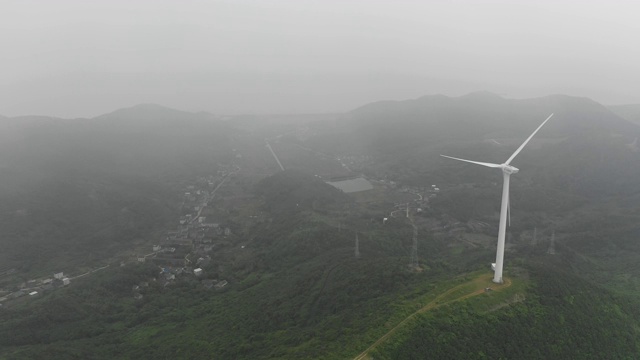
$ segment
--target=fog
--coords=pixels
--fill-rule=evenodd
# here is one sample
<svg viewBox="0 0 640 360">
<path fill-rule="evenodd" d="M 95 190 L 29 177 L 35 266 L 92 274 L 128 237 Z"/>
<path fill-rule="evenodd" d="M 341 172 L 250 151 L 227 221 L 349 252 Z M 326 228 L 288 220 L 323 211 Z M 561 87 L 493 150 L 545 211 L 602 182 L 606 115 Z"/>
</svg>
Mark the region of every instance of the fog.
<svg viewBox="0 0 640 360">
<path fill-rule="evenodd" d="M 0 37 L 2 72 L 0 79 L 0 114 L 9 116 L 39 114 L 67 117 L 89 117 L 139 103 L 157 103 L 180 109 L 224 114 L 253 113 L 307 113 L 347 111 L 368 102 L 384 99 L 404 99 L 439 93 L 455 96 L 482 89 L 515 99 L 558 93 L 589 97 L 605 104 L 640 103 L 640 95 L 635 91 L 640 80 L 640 51 L 636 39 L 640 26 L 635 17 L 640 7 L 635 2 L 587 1 L 542 1 L 525 5 L 508 1 L 343 1 L 78 1 L 62 0 L 58 1 L 3 1 L 0 16 Z"/>
</svg>

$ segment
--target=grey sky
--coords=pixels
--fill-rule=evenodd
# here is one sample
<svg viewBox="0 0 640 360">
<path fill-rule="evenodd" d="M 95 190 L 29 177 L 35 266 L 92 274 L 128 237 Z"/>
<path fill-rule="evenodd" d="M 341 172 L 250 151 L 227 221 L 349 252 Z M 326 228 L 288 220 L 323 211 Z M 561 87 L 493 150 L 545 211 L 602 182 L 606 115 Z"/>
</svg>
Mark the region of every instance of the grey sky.
<svg viewBox="0 0 640 360">
<path fill-rule="evenodd" d="M 263 1 L 59 0 L 0 0 L 0 115 L 45 114 L 66 117 L 92 116 L 147 101 L 190 111 L 204 110 L 219 114 L 317 112 L 346 111 L 373 100 L 404 99 L 430 94 L 458 95 L 481 89 L 516 98 L 561 93 L 590 97 L 605 104 L 640 103 L 640 49 L 638 45 L 640 5 L 632 1 L 385 1 L 289 0 Z"/>
</svg>

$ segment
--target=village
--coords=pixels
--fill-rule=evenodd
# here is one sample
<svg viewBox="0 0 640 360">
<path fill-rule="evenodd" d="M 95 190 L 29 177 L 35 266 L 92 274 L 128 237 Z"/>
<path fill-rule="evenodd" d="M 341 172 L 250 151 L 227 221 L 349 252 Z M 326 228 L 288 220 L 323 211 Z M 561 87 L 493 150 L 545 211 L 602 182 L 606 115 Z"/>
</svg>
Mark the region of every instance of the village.
<svg viewBox="0 0 640 360">
<path fill-rule="evenodd" d="M 167 286 L 182 276 L 191 276 L 201 279 L 202 286 L 206 289 L 223 289 L 229 282 L 223 279 L 214 279 L 207 275 L 205 270 L 211 263 L 211 255 L 215 247 L 227 242 L 232 235 L 230 227 L 208 219 L 205 215 L 215 197 L 216 191 L 226 183 L 229 177 L 237 173 L 241 169 L 234 165 L 224 166 L 215 174 L 197 179 L 183 190 L 180 219 L 176 219 L 176 228 L 167 230 L 165 236 L 152 246 L 149 253 L 130 258 L 119 260 L 114 265 L 123 267 L 132 262 L 145 263 L 150 262 L 158 267 L 158 276 L 150 281 L 159 281 L 163 286 Z M 44 294 L 70 285 L 74 280 L 108 268 L 114 264 L 107 264 L 76 275 L 69 275 L 62 272 L 56 272 L 51 275 L 27 280 L 17 285 L 17 289 L 0 289 L 0 307 L 12 301 L 39 297 Z M 148 287 L 148 282 L 143 282 L 132 289 L 134 298 L 141 299 L 144 287 Z M 5 276 L 15 275 L 16 270 L 12 268 L 3 269 L 0 275 Z"/>
<path fill-rule="evenodd" d="M 230 227 L 204 216 L 212 205 L 217 191 L 227 180 L 231 176 L 238 172 L 240 168 L 234 165 L 223 170 L 219 170 L 216 175 L 197 179 L 196 183 L 185 188 L 183 202 L 181 208 L 183 214 L 177 222 L 176 228 L 167 231 L 165 237 L 152 246 L 151 253 L 144 255 L 139 255 L 136 260 L 141 263 L 151 262 L 159 267 L 159 277 L 164 287 L 182 276 L 194 276 L 201 279 L 202 286 L 207 289 L 222 289 L 229 283 L 225 279 L 214 279 L 207 275 L 205 270 L 212 262 L 212 253 L 216 247 L 228 242 L 229 238 L 233 235 Z M 139 290 L 145 286 L 136 286 L 134 290 L 134 297 L 143 298 Z"/>
<path fill-rule="evenodd" d="M 262 220 L 260 212 L 254 209 L 242 216 L 231 217 L 228 213 L 254 200 L 237 186 L 239 166 L 233 163 L 221 165 L 215 173 L 197 178 L 180 188 L 180 217 L 175 219 L 175 227 L 166 230 L 163 236 L 144 248 L 138 248 L 136 255 L 115 259 L 110 263 L 73 276 L 61 272 L 25 281 L 12 290 L 0 289 L 0 305 L 19 298 L 28 299 L 70 285 L 71 281 L 111 267 L 123 267 L 130 263 L 154 264 L 158 271 L 157 276 L 132 287 L 132 296 L 136 299 L 142 299 L 150 281 L 156 282 L 165 287 L 183 279 L 197 279 L 204 289 L 221 290 L 229 286 L 231 279 L 224 279 L 231 273 L 217 271 L 220 259 L 230 252 L 246 251 L 242 241 L 234 232 L 229 220 L 242 221 L 242 224 L 235 224 L 238 230 Z M 417 215 L 430 208 L 430 201 L 441 193 L 441 189 L 435 184 L 420 187 L 401 185 L 390 179 L 372 179 L 350 169 L 371 161 L 370 157 L 343 156 L 332 159 L 348 170 L 351 176 L 333 179 L 327 183 L 347 193 L 369 192 L 370 189 L 395 203 L 380 220 L 384 223 L 392 218 L 409 217 L 409 213 Z M 487 225 L 479 222 L 464 224 L 445 216 L 438 220 L 431 218 L 421 217 L 422 226 L 428 228 L 432 233 L 447 236 L 468 232 L 485 232 Z M 4 275 L 10 275 L 14 269 L 0 269 Z M 235 157 L 241 159 L 241 155 L 234 149 Z M 217 193 L 224 185 L 223 196 Z"/>
</svg>

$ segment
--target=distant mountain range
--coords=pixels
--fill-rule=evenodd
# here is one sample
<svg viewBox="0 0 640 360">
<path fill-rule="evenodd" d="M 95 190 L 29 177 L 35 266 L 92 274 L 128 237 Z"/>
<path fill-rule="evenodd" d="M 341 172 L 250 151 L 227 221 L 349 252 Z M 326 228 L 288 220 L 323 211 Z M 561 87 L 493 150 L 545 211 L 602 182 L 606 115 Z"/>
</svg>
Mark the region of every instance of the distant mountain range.
<svg viewBox="0 0 640 360">
<path fill-rule="evenodd" d="M 424 130 L 433 134 L 442 129 L 460 126 L 465 129 L 455 129 L 456 137 L 471 133 L 476 134 L 479 129 L 488 132 L 506 133 L 532 127 L 540 119 L 553 112 L 559 117 L 564 118 L 562 122 L 549 123 L 549 128 L 559 136 L 574 132 L 576 128 L 595 127 L 601 126 L 603 121 L 607 122 L 606 127 L 622 132 L 629 131 L 634 132 L 638 131 L 637 127 L 631 127 L 628 123 L 640 123 L 640 105 L 632 104 L 626 105 L 604 106 L 588 98 L 558 95 L 527 99 L 508 99 L 486 91 L 480 91 L 457 97 L 450 97 L 443 95 L 429 95 L 414 99 L 398 101 L 378 101 L 364 105 L 349 112 L 350 116 L 363 125 L 391 126 L 400 122 L 418 124 L 429 128 Z M 88 119 L 66 119 L 43 116 L 27 116 L 7 117 L 0 114 L 0 127 L 26 127 L 54 122 L 62 122 L 76 125 L 82 123 L 101 125 L 100 130 L 112 129 L 121 132 L 142 130 L 149 131 L 162 131 L 184 128 L 184 122 L 214 125 L 228 130 L 234 127 L 234 121 L 230 122 L 221 120 L 238 119 L 239 126 L 244 126 L 248 116 L 221 117 L 207 112 L 191 112 L 178 110 L 155 104 L 140 104 L 135 106 L 121 109 Z M 293 124 L 297 115 L 255 115 L 248 117 L 258 123 L 262 117 L 270 122 L 277 118 L 288 118 Z M 297 117 L 307 120 L 335 119 L 337 115 L 327 116 L 303 114 Z"/>
<path fill-rule="evenodd" d="M 589 99 L 560 95 L 524 100 L 506 99 L 488 92 L 478 92 L 459 97 L 437 95 L 402 101 L 381 101 L 365 105 L 341 116 L 303 116 L 298 124 L 293 115 L 278 123 L 278 117 L 266 116 L 267 123 L 276 123 L 281 134 L 302 123 L 312 128 L 304 145 L 326 154 L 344 155 L 354 153 L 373 157 L 376 161 L 365 170 L 373 178 L 390 178 L 406 184 L 465 183 L 471 178 L 492 183 L 498 175 L 441 159 L 441 153 L 484 161 L 502 162 L 537 125 L 552 112 L 556 114 L 516 162 L 516 166 L 524 165 L 518 179 L 579 197 L 640 191 L 640 156 L 629 146 L 640 134 L 640 126 L 633 122 L 640 107 L 634 105 L 606 107 Z M 214 171 L 217 165 L 232 159 L 232 138 L 252 127 L 261 128 L 260 116 L 252 117 L 250 123 L 241 118 L 237 125 L 234 118 L 223 120 L 216 115 L 181 111 L 151 104 L 143 104 L 88 119 L 66 119 L 38 116 L 0 117 L 0 209 L 5 214 L 27 213 L 38 208 L 59 210 L 40 214 L 41 227 L 34 229 L 29 222 L 16 221 L 15 215 L 0 216 L 0 222 L 14 230 L 1 243 L 11 244 L 11 250 L 3 252 L 5 259 L 14 258 L 18 252 L 29 258 L 28 251 L 18 245 L 38 243 L 57 222 L 70 224 L 50 242 L 62 251 L 77 233 L 93 233 L 108 226 L 108 222 L 95 221 L 95 216 L 117 218 L 117 212 L 128 206 L 125 198 L 135 198 L 140 210 L 138 221 L 142 223 L 150 208 L 159 204 L 144 199 L 168 199 L 166 185 Z M 319 186 L 301 191 L 306 195 L 322 190 Z M 275 205 L 290 208 L 290 201 L 276 200 Z M 262 186 L 276 187 L 280 179 L 272 183 L 266 181 Z M 97 203 L 84 203 L 87 198 L 98 199 Z M 117 232 L 99 240 L 106 243 Z M 313 204 L 318 204 L 318 199 L 308 199 Z M 82 208 L 82 217 L 74 212 Z M 109 204 L 114 197 L 122 200 Z"/>
<path fill-rule="evenodd" d="M 228 125 L 213 115 L 206 113 L 192 113 L 175 110 L 156 105 L 145 104 L 119 110 L 90 119 L 64 119 L 36 116 L 26 116 L 0 119 L 0 126 L 2 130 L 2 139 L 8 140 L 1 145 L 5 150 L 0 156 L 5 166 L 12 164 L 19 168 L 27 166 L 57 166 L 115 172 L 125 171 L 140 176 L 154 176 L 183 170 L 185 159 L 213 160 L 226 153 L 228 136 L 234 132 Z"/>
<path fill-rule="evenodd" d="M 5 231 L 0 243 L 4 250 L 0 256 L 0 263 L 18 266 L 37 265 L 34 269 L 64 262 L 77 264 L 105 257 L 130 245 L 137 239 L 151 237 L 158 228 L 163 229 L 167 220 L 176 216 L 175 204 L 177 193 L 170 185 L 186 180 L 193 181 L 197 176 L 215 173 L 218 165 L 231 158 L 230 137 L 237 132 L 213 115 L 205 113 L 191 113 L 148 104 L 119 110 L 90 119 L 66 119 L 38 116 L 0 117 L 0 223 Z M 124 216 L 128 221 L 118 221 Z"/>
<path fill-rule="evenodd" d="M 638 124 L 640 124 L 640 104 L 629 104 L 627 105 L 623 105 L 607 106 L 610 110 L 619 116 L 631 122 Z"/>
<path fill-rule="evenodd" d="M 586 129 L 606 129 L 624 134 L 637 134 L 640 129 L 604 106 L 590 99 L 563 95 L 552 95 L 540 98 L 524 99 L 506 99 L 488 92 L 476 92 L 459 97 L 447 97 L 442 95 L 426 96 L 414 100 L 396 101 L 382 101 L 369 104 L 356 109 L 351 112 L 355 119 L 364 127 L 374 124 L 383 128 L 390 128 L 402 123 L 412 127 L 418 134 L 429 138 L 445 136 L 453 138 L 475 138 L 479 135 L 494 136 L 498 137 L 512 135 L 519 136 L 534 128 L 551 113 L 555 113 L 555 119 L 544 129 L 547 134 L 552 133 L 556 136 L 567 136 Z"/>
<path fill-rule="evenodd" d="M 181 270 L 174 284 L 162 283 L 156 264 L 137 262 L 100 271 L 57 291 L 0 312 L 0 358 L 162 358 L 174 353 L 186 358 L 348 359 L 381 340 L 370 356 L 391 359 L 420 358 L 427 354 L 442 358 L 633 358 L 638 352 L 640 220 L 640 152 L 632 146 L 640 127 L 616 107 L 608 108 L 588 99 L 559 95 L 514 101 L 484 91 L 459 97 L 427 96 L 412 100 L 375 102 L 338 116 L 277 119 L 254 117 L 224 121 L 211 114 L 183 112 L 154 105 L 141 105 L 89 119 L 70 120 L 41 117 L 0 118 L 0 265 L 14 268 L 24 280 L 76 267 L 96 268 L 100 261 L 147 248 L 178 223 L 182 190 L 199 175 L 215 173 L 218 163 L 235 170 L 210 204 L 211 216 L 227 217 L 233 234 L 217 239 L 203 277 L 208 281 L 225 279 L 225 289 L 207 291 L 201 279 Z M 522 170 L 512 177 L 511 207 L 513 211 L 507 243 L 509 281 L 503 289 L 487 288 L 477 275 L 487 273 L 494 257 L 501 177 L 500 171 L 443 159 L 440 154 L 501 163 L 551 112 L 556 115 L 512 164 Z M 348 195 L 326 184 L 314 171 L 327 161 L 376 181 L 374 191 Z M 276 150 L 287 153 L 283 172 L 265 148 L 266 137 Z M 418 244 L 420 272 L 408 267 L 413 238 Z M 389 215 L 400 203 L 410 205 L 411 217 Z"/>
<path fill-rule="evenodd" d="M 532 131 L 551 113 L 556 114 L 515 161 L 515 166 L 526 165 L 520 176 L 548 173 L 547 181 L 571 178 L 584 186 L 580 192 L 594 195 L 617 190 L 623 192 L 635 188 L 637 155 L 629 145 L 640 135 L 640 126 L 620 116 L 603 105 L 586 98 L 557 95 L 531 99 L 508 99 L 486 92 L 478 92 L 459 97 L 436 95 L 401 101 L 381 101 L 365 105 L 352 111 L 342 127 L 343 133 L 324 137 L 330 145 L 321 149 L 321 141 L 316 141 L 320 150 L 331 153 L 355 151 L 377 157 L 376 165 L 369 169 L 373 177 L 387 177 L 414 184 L 448 182 L 463 182 L 471 176 L 489 176 L 486 180 L 493 179 L 484 169 L 471 169 L 463 164 L 452 164 L 438 156 L 444 154 L 481 161 L 503 162 Z M 616 174 L 616 187 L 607 186 L 607 174 Z M 544 166 L 553 170 L 540 173 Z"/>
</svg>

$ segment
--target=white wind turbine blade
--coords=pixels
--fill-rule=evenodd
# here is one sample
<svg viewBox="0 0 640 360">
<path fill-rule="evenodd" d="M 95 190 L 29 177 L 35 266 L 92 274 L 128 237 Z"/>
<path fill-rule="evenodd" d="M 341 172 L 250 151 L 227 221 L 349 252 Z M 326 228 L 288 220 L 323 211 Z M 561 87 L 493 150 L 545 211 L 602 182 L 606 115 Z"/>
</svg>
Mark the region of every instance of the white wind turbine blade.
<svg viewBox="0 0 640 360">
<path fill-rule="evenodd" d="M 453 157 L 444 155 L 440 155 L 440 156 L 460 161 L 471 163 L 488 167 L 495 168 L 499 168 L 502 166 L 499 164 L 489 163 L 483 162 L 479 162 L 463 159 Z"/>
<path fill-rule="evenodd" d="M 510 163 L 526 145 L 531 139 L 540 129 L 554 114 L 552 113 L 524 142 L 520 146 L 511 156 L 504 164 L 509 165 Z"/>
</svg>

